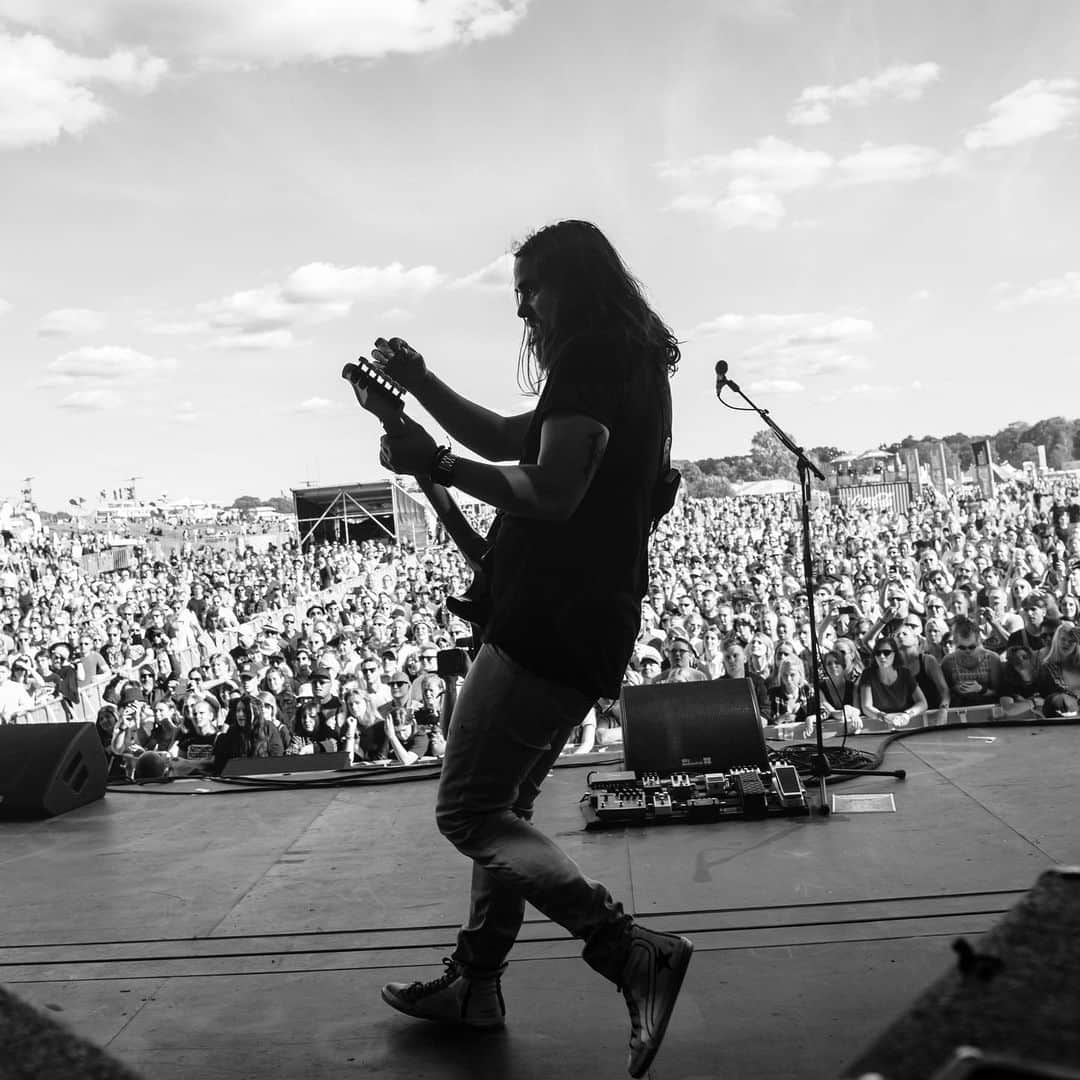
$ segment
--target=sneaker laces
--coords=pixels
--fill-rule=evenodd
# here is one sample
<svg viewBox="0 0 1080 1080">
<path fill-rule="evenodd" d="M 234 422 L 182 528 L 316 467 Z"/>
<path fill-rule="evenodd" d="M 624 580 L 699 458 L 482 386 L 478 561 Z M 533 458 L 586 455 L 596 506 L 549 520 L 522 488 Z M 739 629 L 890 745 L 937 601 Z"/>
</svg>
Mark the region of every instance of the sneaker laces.
<svg viewBox="0 0 1080 1080">
<path fill-rule="evenodd" d="M 442 991 L 461 976 L 455 960 L 445 956 L 442 961 L 445 969 L 444 974 L 436 979 L 427 982 L 417 981 L 412 983 L 402 991 L 402 996 L 413 998 L 425 996 Z"/>
</svg>

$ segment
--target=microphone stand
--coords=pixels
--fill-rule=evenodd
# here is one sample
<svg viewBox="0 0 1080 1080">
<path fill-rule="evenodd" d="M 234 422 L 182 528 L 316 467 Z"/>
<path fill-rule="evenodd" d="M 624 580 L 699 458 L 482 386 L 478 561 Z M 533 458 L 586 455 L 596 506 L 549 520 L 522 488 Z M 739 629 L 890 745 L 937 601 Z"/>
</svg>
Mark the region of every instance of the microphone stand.
<svg viewBox="0 0 1080 1080">
<path fill-rule="evenodd" d="M 820 715 L 820 675 L 815 588 L 812 559 L 810 521 L 811 473 L 824 483 L 825 478 L 818 467 L 808 459 L 804 452 L 772 418 L 768 410 L 759 407 L 740 389 L 739 385 L 725 376 L 725 363 L 721 369 L 718 365 L 717 397 L 722 400 L 721 391 L 725 385 L 740 396 L 752 411 L 756 412 L 782 443 L 796 458 L 800 486 L 803 559 L 803 573 L 810 619 L 811 654 L 810 713 L 814 718 L 816 737 L 816 750 L 811 759 L 811 775 L 818 783 L 821 816 L 827 816 L 830 812 L 826 791 L 828 776 L 889 776 L 903 780 L 907 773 L 903 770 L 833 769 L 825 753 L 823 742 L 823 726 Z M 846 715 L 844 725 L 847 730 Z"/>
</svg>

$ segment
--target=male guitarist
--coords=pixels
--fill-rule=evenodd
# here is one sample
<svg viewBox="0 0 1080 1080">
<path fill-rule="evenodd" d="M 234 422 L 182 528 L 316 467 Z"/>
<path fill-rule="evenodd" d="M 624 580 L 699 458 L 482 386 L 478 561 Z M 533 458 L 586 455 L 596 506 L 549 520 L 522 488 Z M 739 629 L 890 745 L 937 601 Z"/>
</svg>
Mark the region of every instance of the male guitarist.
<svg viewBox="0 0 1080 1080">
<path fill-rule="evenodd" d="M 639 927 L 602 884 L 591 880 L 530 821 L 540 786 L 571 732 L 598 697 L 617 698 L 639 627 L 641 601 L 647 589 L 647 544 L 652 522 L 666 507 L 657 492 L 668 465 L 669 377 L 680 357 L 676 339 L 644 299 L 640 288 L 600 229 L 584 221 L 563 221 L 534 233 L 515 251 L 514 282 L 519 316 L 525 323 L 519 370 L 539 397 L 534 412 L 502 417 L 458 395 L 429 371 L 423 358 L 400 339 L 377 339 L 372 357 L 457 441 L 492 464 L 453 455 L 405 416 L 382 439 L 380 461 L 393 471 L 424 477 L 442 489 L 456 487 L 502 511 L 490 561 L 490 611 L 480 648 L 454 708 L 437 801 L 436 820 L 441 833 L 473 862 L 471 912 L 443 975 L 429 982 L 389 983 L 382 990 L 384 1001 L 410 1016 L 490 1029 L 505 1023 L 500 977 L 521 926 L 526 901 L 585 942 L 583 959 L 622 990 L 632 1020 L 628 1072 L 642 1077 L 659 1048 L 693 950 L 689 939 Z"/>
</svg>

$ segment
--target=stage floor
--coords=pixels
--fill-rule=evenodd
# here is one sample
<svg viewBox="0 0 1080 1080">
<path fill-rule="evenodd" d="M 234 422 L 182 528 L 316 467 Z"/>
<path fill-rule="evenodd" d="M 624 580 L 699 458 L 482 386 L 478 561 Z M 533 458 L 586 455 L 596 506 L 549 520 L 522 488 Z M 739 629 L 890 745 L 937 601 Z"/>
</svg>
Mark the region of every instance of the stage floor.
<svg viewBox="0 0 1080 1080">
<path fill-rule="evenodd" d="M 380 1002 L 381 983 L 438 974 L 468 900 L 468 864 L 438 835 L 432 820 L 435 782 L 324 790 L 197 792 L 213 784 L 188 781 L 119 793 L 66 815 L 40 822 L 0 822 L 0 982 L 153 1080 L 381 1077 L 539 1080 L 569 1074 L 596 1080 L 625 1077 L 626 1012 L 620 995 L 581 962 L 579 945 L 533 912 L 504 979 L 509 1026 L 499 1033 L 459 1033 L 402 1018 Z M 896 811 L 585 832 L 577 803 L 587 787 L 585 769 L 559 769 L 549 778 L 536 821 L 648 925 L 688 933 L 697 949 L 663 1049 L 651 1071 L 653 1078 L 815 1080 L 834 1076 L 953 962 L 952 940 L 989 930 L 1051 864 L 1080 864 L 1076 768 L 1080 727 L 1030 727 L 930 731 L 891 746 L 885 765 L 907 770 L 907 779 L 864 778 L 829 789 L 838 793 L 894 792 Z"/>
</svg>

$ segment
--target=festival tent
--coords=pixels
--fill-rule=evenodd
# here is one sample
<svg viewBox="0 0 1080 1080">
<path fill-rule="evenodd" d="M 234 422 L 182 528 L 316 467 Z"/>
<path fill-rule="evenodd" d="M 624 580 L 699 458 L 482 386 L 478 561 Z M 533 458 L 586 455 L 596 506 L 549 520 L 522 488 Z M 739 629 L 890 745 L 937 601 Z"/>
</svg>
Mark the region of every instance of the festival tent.
<svg viewBox="0 0 1080 1080">
<path fill-rule="evenodd" d="M 312 543 L 331 541 L 346 542 L 382 538 L 413 544 L 418 551 L 426 547 L 428 539 L 428 518 L 426 504 L 398 484 L 390 481 L 296 488 L 292 490 L 301 547 L 305 551 Z"/>
<path fill-rule="evenodd" d="M 789 495 L 798 492 L 798 486 L 796 482 L 782 479 L 774 479 L 749 482 L 736 488 L 736 493 L 741 496 L 756 496 L 760 497 L 776 495 Z"/>
</svg>

